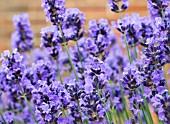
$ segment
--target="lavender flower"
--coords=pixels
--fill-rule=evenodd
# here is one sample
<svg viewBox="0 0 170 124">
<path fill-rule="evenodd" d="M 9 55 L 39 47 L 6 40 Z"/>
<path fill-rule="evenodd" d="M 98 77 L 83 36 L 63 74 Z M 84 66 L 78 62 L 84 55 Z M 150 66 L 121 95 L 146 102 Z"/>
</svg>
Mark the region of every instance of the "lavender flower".
<svg viewBox="0 0 170 124">
<path fill-rule="evenodd" d="M 112 70 L 110 79 L 115 83 L 117 83 L 122 76 L 123 69 L 125 68 L 127 64 L 127 60 L 126 59 L 128 58 L 124 58 L 123 53 L 123 51 L 121 49 L 119 45 L 116 44 L 111 47 L 113 48 L 110 48 L 110 52 L 108 56 L 104 62 L 108 64 L 108 65 Z"/>
<path fill-rule="evenodd" d="M 129 4 L 128 0 L 108 0 L 108 6 L 111 10 L 112 11 L 118 13 L 124 11 L 128 8 Z M 121 7 L 118 6 L 119 2 L 123 2 L 122 3 Z"/>
<path fill-rule="evenodd" d="M 131 108 L 130 106 L 130 110 L 135 114 L 133 115 L 138 115 L 139 112 L 141 116 L 142 112 L 142 108 L 143 104 L 144 103 L 143 98 L 142 99 L 140 95 L 136 95 L 138 96 L 135 96 L 129 99 L 130 103 L 129 101 Z"/>
<path fill-rule="evenodd" d="M 56 27 L 54 26 L 50 26 L 52 27 L 47 27 L 42 29 L 41 32 L 42 36 L 41 37 L 41 46 L 43 46 L 50 56 L 51 54 L 51 57 L 53 57 L 55 61 L 57 59 L 61 50 L 61 46 L 59 44 L 59 40 L 55 39 L 54 36 L 54 31 Z M 60 41 L 62 41 L 61 37 L 59 37 Z"/>
<path fill-rule="evenodd" d="M 162 91 L 161 93 L 154 95 L 156 96 L 152 98 L 153 106 L 157 108 L 158 112 L 158 115 L 159 119 L 163 121 L 168 124 L 170 121 L 170 96 L 167 90 Z"/>
<path fill-rule="evenodd" d="M 57 70 L 53 61 L 53 64 L 52 62 L 48 60 L 45 61 L 41 60 L 38 61 L 32 65 L 32 68 L 29 68 L 25 70 L 24 75 L 24 79 L 23 77 L 25 84 L 26 82 L 28 89 L 29 87 L 31 91 L 32 89 L 33 91 L 32 86 L 37 89 L 39 86 L 38 81 L 46 81 L 47 85 L 53 84 L 51 83 L 57 80 L 56 75 L 57 77 Z"/>
<path fill-rule="evenodd" d="M 80 101 L 81 95 L 85 92 L 84 89 L 83 84 L 79 82 L 75 82 L 74 80 L 70 80 L 65 86 L 70 96 L 70 101 L 71 99 L 69 106 L 68 106 L 70 110 L 70 114 L 74 119 L 75 124 L 77 122 L 82 122 L 82 113 L 80 109 Z"/>
<path fill-rule="evenodd" d="M 119 86 L 116 85 L 114 86 L 110 84 L 111 85 L 109 85 L 105 88 L 109 91 L 110 97 L 109 99 L 110 103 L 110 108 L 114 107 L 114 108 L 117 112 L 121 112 L 125 109 L 125 105 L 123 103 L 121 91 Z"/>
<path fill-rule="evenodd" d="M 33 91 L 34 95 L 35 102 L 36 106 L 36 114 L 39 122 L 47 123 L 48 122 L 57 122 L 61 115 L 65 114 L 61 111 L 63 110 L 64 111 L 67 107 L 69 103 L 69 95 L 62 85 L 58 82 L 54 82 L 50 85 L 48 86 L 46 81 L 39 81 L 39 88 L 37 90 Z"/>
<path fill-rule="evenodd" d="M 3 53 L 1 58 L 2 60 L 2 69 L 5 70 L 3 71 L 7 73 L 6 78 L 12 82 L 15 83 L 20 83 L 24 69 L 24 64 L 23 66 L 22 61 L 23 57 L 21 56 L 20 55 L 17 51 L 17 50 L 16 48 L 10 56 L 10 52 L 8 51 L 4 51 L 4 53 Z"/>
<path fill-rule="evenodd" d="M 88 36 L 84 37 L 85 30 L 83 26 L 85 22 L 84 14 L 78 9 L 74 8 L 66 9 L 65 4 L 65 0 L 42 0 L 42 7 L 46 15 L 46 20 L 51 22 L 53 26 L 43 28 L 41 31 L 41 45 L 42 49 L 34 49 L 32 57 L 33 61 L 29 61 L 24 52 L 30 50 L 33 46 L 32 40 L 33 36 L 28 19 L 28 15 L 24 14 L 18 15 L 14 17 L 14 24 L 17 30 L 12 34 L 13 47 L 18 49 L 13 51 L 11 55 L 9 51 L 4 51 L 1 56 L 0 69 L 0 96 L 3 96 L 0 100 L 0 106 L 3 115 L 0 119 L 0 123 L 4 123 L 4 119 L 8 124 L 17 123 L 30 123 L 51 124 L 55 123 L 66 124 L 72 124 L 83 123 L 96 124 L 117 123 L 121 123 L 117 117 L 122 117 L 125 124 L 153 123 L 148 104 L 152 104 L 154 111 L 162 122 L 169 124 L 170 116 L 169 110 L 170 104 L 169 92 L 166 86 L 166 80 L 164 76 L 163 66 L 170 62 L 170 10 L 168 6 L 170 0 L 148 0 L 149 4 L 149 11 L 152 17 L 141 17 L 137 14 L 132 14 L 132 16 L 125 15 L 124 19 L 120 19 L 116 22 L 112 22 L 113 28 L 116 28 L 124 37 L 126 41 L 126 45 L 131 47 L 128 51 L 128 57 L 131 59 L 134 55 L 129 53 L 132 47 L 138 47 L 138 45 L 142 45 L 139 50 L 138 57 L 135 57 L 133 63 L 127 64 L 127 57 L 123 55 L 123 50 L 118 44 L 115 37 L 111 31 L 110 25 L 106 19 L 93 20 L 89 21 L 89 25 Z M 109 6 L 113 12 L 120 13 L 124 11 L 128 8 L 129 4 L 128 0 L 109 0 Z M 72 40 L 76 41 L 77 46 L 68 48 L 68 42 Z M 133 116 L 129 117 L 128 109 L 132 112 Z M 65 48 L 66 52 L 62 52 L 62 44 Z M 124 119 L 124 111 L 128 120 Z M 118 115 L 113 119 L 113 113 Z M 147 115 L 150 119 L 145 119 Z M 22 52 L 22 57 L 19 52 Z M 73 70 L 75 75 L 73 75 Z"/>
<path fill-rule="evenodd" d="M 86 65 L 85 77 L 88 77 L 86 78 L 85 79 L 86 83 L 91 83 L 93 84 L 93 88 L 94 87 L 97 89 L 103 89 L 108 81 L 109 81 L 110 75 L 108 72 L 110 72 L 110 68 L 101 61 L 100 60 L 96 58 L 92 58 L 93 60 L 94 61 L 90 61 L 89 64 Z"/>
<path fill-rule="evenodd" d="M 138 71 L 136 67 L 132 65 L 132 66 L 125 68 L 124 72 L 123 73 L 123 79 L 121 79 L 122 83 L 124 88 L 130 96 L 131 97 L 134 95 L 132 94 L 136 94 L 136 90 L 138 90 L 138 88 L 140 85 L 140 80 L 138 76 Z"/>
<path fill-rule="evenodd" d="M 132 16 L 126 15 L 125 16 L 123 19 L 118 19 L 117 22 L 113 21 L 112 24 L 113 28 L 115 28 L 121 33 L 124 35 L 126 35 L 126 39 L 129 46 L 134 47 L 140 44 L 144 46 L 145 46 L 146 42 L 146 35 L 148 36 L 147 38 L 149 37 L 151 33 L 150 30 L 151 30 L 149 26 L 148 29 L 148 31 L 145 26 L 146 25 L 151 23 L 148 24 L 148 19 L 147 21 L 145 17 L 141 17 L 137 14 L 132 14 Z M 148 34 L 144 33 L 147 32 Z M 144 27 L 146 28 L 143 28 Z"/>
<path fill-rule="evenodd" d="M 103 121 L 107 111 L 106 112 L 106 107 L 105 109 L 104 104 L 102 100 L 97 93 L 98 92 L 93 92 L 89 93 L 85 93 L 81 95 L 81 108 L 84 113 L 84 114 L 87 118 L 89 122 L 98 122 L 102 123 L 102 121 Z"/>
<path fill-rule="evenodd" d="M 163 17 L 162 12 L 163 14 L 165 10 L 168 6 L 169 1 L 167 0 L 148 0 L 148 9 L 150 13 L 152 18 L 159 17 Z"/>
<path fill-rule="evenodd" d="M 72 52 L 73 56 L 73 61 L 77 72 L 80 80 L 83 81 L 84 81 L 85 77 L 84 76 L 84 68 L 81 66 L 83 65 L 87 62 L 89 54 L 86 50 L 85 45 L 86 38 L 84 37 L 79 40 L 78 41 L 78 45 L 80 46 L 77 47 L 76 45 L 71 52 Z M 79 47 L 79 51 L 78 53 L 78 48 Z"/>
<path fill-rule="evenodd" d="M 31 53 L 31 57 L 32 55 L 33 62 L 36 62 L 40 60 L 44 60 L 48 58 L 48 54 L 45 52 L 46 51 L 39 48 L 36 48 L 32 50 Z"/>
<path fill-rule="evenodd" d="M 107 36 L 110 32 L 110 26 L 107 20 L 102 18 L 98 20 L 98 22 L 95 21 L 97 20 L 93 20 L 89 21 L 89 31 L 90 37 L 95 38 L 93 39 L 97 39 L 97 36 L 100 34 L 107 37 Z"/>
<path fill-rule="evenodd" d="M 83 36 L 84 32 L 84 27 L 82 25 L 84 24 L 85 20 L 84 14 L 78 9 L 76 8 L 70 8 L 72 9 L 67 9 L 64 15 L 64 19 L 63 30 L 70 30 L 70 34 L 71 32 L 73 33 L 70 37 L 69 39 L 72 40 L 77 40 L 81 38 Z"/>
<path fill-rule="evenodd" d="M 51 21 L 53 25 L 58 25 L 62 24 L 63 18 L 63 16 L 66 10 L 65 5 L 65 0 L 42 0 L 42 7 L 46 15 L 46 19 L 47 21 Z"/>
<path fill-rule="evenodd" d="M 13 49 L 17 48 L 19 52 L 23 52 L 28 51 L 33 47 L 33 43 L 32 41 L 33 37 L 33 33 L 30 27 L 30 25 L 31 25 L 29 20 L 28 19 L 28 14 L 24 13 L 23 14 L 15 15 L 13 18 L 13 23 L 16 29 L 15 33 L 14 31 L 11 38 L 12 43 L 12 47 Z"/>
<path fill-rule="evenodd" d="M 166 56 L 164 51 L 163 51 L 161 46 L 155 46 L 152 45 L 148 46 L 148 47 L 144 49 L 143 55 L 142 57 L 145 62 L 146 63 L 151 65 L 152 67 L 152 68 L 156 69 L 154 68 L 158 68 L 164 65 L 167 61 Z"/>
<path fill-rule="evenodd" d="M 91 20 L 89 23 L 89 31 L 90 37 L 93 39 L 87 38 L 85 42 L 86 42 L 86 50 L 88 50 L 90 54 L 92 54 L 94 56 L 101 58 L 103 61 L 106 58 L 107 54 L 107 52 L 105 52 L 106 48 L 108 48 L 108 47 L 111 42 L 109 41 L 110 31 L 110 26 L 107 20 L 102 18 L 98 20 L 98 22 L 95 21 L 97 20 Z M 103 42 L 104 41 L 106 42 Z"/>
<path fill-rule="evenodd" d="M 138 121 L 138 117 L 136 115 L 132 117 L 131 116 L 130 120 L 127 120 L 123 123 L 126 124 L 139 124 Z"/>
</svg>

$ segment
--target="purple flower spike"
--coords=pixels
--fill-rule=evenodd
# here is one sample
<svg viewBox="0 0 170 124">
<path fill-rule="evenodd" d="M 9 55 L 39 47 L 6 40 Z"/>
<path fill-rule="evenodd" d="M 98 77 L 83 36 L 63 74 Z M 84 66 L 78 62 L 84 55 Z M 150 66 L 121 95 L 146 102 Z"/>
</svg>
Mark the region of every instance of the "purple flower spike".
<svg viewBox="0 0 170 124">
<path fill-rule="evenodd" d="M 58 25 L 62 23 L 63 21 L 63 16 L 65 12 L 66 8 L 65 7 L 65 0 L 42 0 L 42 8 L 43 8 L 46 15 L 46 19 L 47 21 L 51 21 L 53 25 Z"/>
<path fill-rule="evenodd" d="M 42 34 L 41 39 L 41 46 L 43 46 L 50 56 L 54 58 L 56 60 L 58 57 L 61 50 L 61 46 L 60 46 L 59 42 L 62 41 L 61 37 L 58 36 L 57 39 L 54 35 L 56 34 L 54 34 L 55 28 L 58 28 L 54 26 L 50 26 L 52 27 L 47 27 L 42 29 L 41 32 L 41 36 Z"/>
<path fill-rule="evenodd" d="M 161 93 L 154 95 L 156 96 L 152 98 L 153 105 L 156 109 L 157 107 L 158 113 L 158 115 L 159 119 L 163 121 L 168 124 L 170 123 L 170 98 L 169 91 L 167 90 L 162 91 Z"/>
<path fill-rule="evenodd" d="M 108 5 L 111 10 L 112 11 L 118 13 L 124 11 L 128 8 L 129 4 L 128 0 L 108 0 Z M 118 6 L 119 2 L 122 2 L 122 5 L 120 7 Z"/>
<path fill-rule="evenodd" d="M 108 35 L 111 29 L 110 30 L 110 26 L 107 19 L 104 19 L 102 18 L 98 20 L 98 22 L 95 21 L 97 20 L 93 20 L 89 21 L 89 31 L 90 37 L 97 39 L 97 36 L 100 34 L 106 36 Z"/>
<path fill-rule="evenodd" d="M 107 111 L 105 106 L 104 105 L 104 97 L 103 99 L 101 98 L 100 97 L 97 92 L 87 93 L 86 92 L 81 95 L 82 96 L 80 100 L 81 102 L 81 108 L 83 112 L 87 118 L 88 122 L 94 123 L 95 122 L 101 122 L 102 124 L 102 120 L 103 121 Z"/>
<path fill-rule="evenodd" d="M 83 26 L 81 25 L 83 25 L 85 21 L 85 17 L 84 15 L 79 9 L 75 8 L 69 8 L 71 9 L 67 9 L 64 15 L 64 20 L 63 29 L 65 30 L 69 30 L 68 34 L 64 33 L 66 34 L 64 35 L 68 35 L 69 34 L 70 35 L 65 37 L 69 37 L 69 40 L 74 40 L 78 39 L 77 40 L 81 38 L 83 35 L 85 31 L 83 30 L 85 30 Z"/>
<path fill-rule="evenodd" d="M 32 41 L 33 37 L 33 33 L 30 27 L 30 25 L 31 25 L 29 20 L 28 19 L 28 14 L 24 13 L 23 14 L 15 15 L 13 18 L 13 23 L 16 29 L 15 33 L 14 31 L 11 37 L 12 45 L 13 50 L 15 48 L 17 48 L 19 52 L 23 52 L 28 51 L 33 47 L 33 43 Z"/>
</svg>

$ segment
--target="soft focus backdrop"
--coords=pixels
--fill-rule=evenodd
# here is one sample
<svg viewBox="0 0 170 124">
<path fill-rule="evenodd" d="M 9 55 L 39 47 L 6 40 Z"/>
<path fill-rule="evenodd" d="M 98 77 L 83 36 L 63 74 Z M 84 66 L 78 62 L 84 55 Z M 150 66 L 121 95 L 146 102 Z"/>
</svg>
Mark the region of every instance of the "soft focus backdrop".
<svg viewBox="0 0 170 124">
<path fill-rule="evenodd" d="M 41 8 L 41 0 L 0 0 L 0 52 L 1 52 L 6 49 L 10 49 L 10 42 L 11 34 L 14 30 L 13 24 L 12 23 L 12 19 L 13 15 L 18 14 L 23 12 L 27 12 L 29 14 L 29 18 L 31 22 L 33 31 L 35 36 L 34 38 L 35 46 L 39 46 L 40 42 L 40 33 L 41 28 L 46 26 L 50 23 L 46 23 L 44 11 Z M 115 20 L 119 18 L 119 14 L 115 14 L 110 11 L 107 6 L 107 0 L 66 0 L 67 8 L 78 8 L 85 13 L 86 21 L 86 28 L 88 28 L 88 21 L 92 19 L 106 18 L 110 21 Z M 129 0 L 130 2 L 130 6 L 126 12 L 124 13 L 130 13 L 128 14 L 134 13 L 138 13 L 142 16 L 147 16 L 147 0 Z"/>
</svg>

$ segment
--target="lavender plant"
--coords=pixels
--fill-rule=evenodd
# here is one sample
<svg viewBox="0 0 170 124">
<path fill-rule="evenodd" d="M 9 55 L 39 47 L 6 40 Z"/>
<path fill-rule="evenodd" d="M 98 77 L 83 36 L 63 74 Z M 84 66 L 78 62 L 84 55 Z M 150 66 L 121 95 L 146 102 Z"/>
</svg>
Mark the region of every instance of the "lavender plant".
<svg viewBox="0 0 170 124">
<path fill-rule="evenodd" d="M 13 22 L 16 30 L 12 35 L 12 44 L 13 52 L 5 51 L 1 54 L 0 79 L 0 123 L 5 124 L 97 124 L 119 124 L 123 123 L 128 124 L 154 124 L 157 119 L 159 124 L 170 124 L 170 96 L 168 83 L 166 77 L 165 66 L 170 63 L 170 15 L 169 0 L 148 0 L 148 8 L 150 17 L 141 17 L 137 14 L 122 16 L 122 12 L 127 10 L 129 5 L 129 0 L 108 0 L 108 5 L 111 11 L 120 15 L 120 19 L 111 23 L 112 27 L 106 19 L 93 20 L 89 21 L 89 28 L 87 31 L 84 26 L 85 20 L 85 15 L 78 8 L 66 8 L 65 0 L 42 0 L 42 7 L 46 16 L 46 20 L 52 23 L 51 26 L 42 28 L 41 32 L 41 48 L 33 48 L 33 33 L 31 29 L 27 14 L 22 14 L 14 16 Z M 121 35 L 120 42 L 111 29 L 117 29 Z M 68 43 L 72 40 L 77 44 L 73 47 L 69 47 Z M 24 53 L 31 53 L 31 61 L 27 59 Z M 126 55 L 124 54 L 125 48 L 121 47 L 126 45 Z M 156 118 L 153 118 L 152 114 L 156 114 Z"/>
</svg>

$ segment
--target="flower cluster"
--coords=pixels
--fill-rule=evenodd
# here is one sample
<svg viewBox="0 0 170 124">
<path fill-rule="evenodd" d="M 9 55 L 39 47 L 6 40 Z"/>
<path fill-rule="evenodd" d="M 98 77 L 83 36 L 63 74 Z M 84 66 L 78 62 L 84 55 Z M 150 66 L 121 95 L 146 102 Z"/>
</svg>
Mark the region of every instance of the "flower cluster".
<svg viewBox="0 0 170 124">
<path fill-rule="evenodd" d="M 114 124 L 119 124 L 123 123 L 128 124 L 154 124 L 154 119 L 151 113 L 154 113 L 159 123 L 170 124 L 170 98 L 168 82 L 166 76 L 166 68 L 170 61 L 170 15 L 169 0 L 148 0 L 148 5 L 150 17 L 140 17 L 138 14 L 126 15 L 122 17 L 121 13 L 127 9 L 129 5 L 128 0 L 109 0 L 109 6 L 112 11 L 120 14 L 120 19 L 113 21 L 111 26 L 108 20 L 102 18 L 98 20 L 90 20 L 88 30 L 84 28 L 85 18 L 83 12 L 76 8 L 72 8 L 66 9 L 65 0 L 42 0 L 42 7 L 45 13 L 47 21 L 52 22 L 51 26 L 42 28 L 41 32 L 41 48 L 33 48 L 33 44 L 32 40 L 33 36 L 27 14 L 23 14 L 14 16 L 14 23 L 16 30 L 12 35 L 13 52 L 5 51 L 1 54 L 0 63 L 0 123 L 5 124 L 34 124 Z M 112 29 L 116 29 L 120 33 L 121 37 L 117 38 Z M 75 42 L 75 46 L 68 47 L 70 41 Z M 29 53 L 31 53 L 30 59 L 24 55 Z M 154 110 L 150 111 L 150 106 Z M 125 46 L 127 51 L 125 52 Z"/>
</svg>

